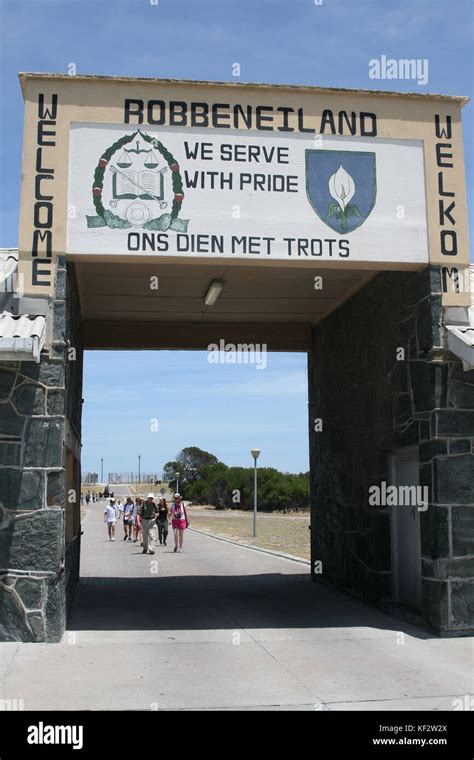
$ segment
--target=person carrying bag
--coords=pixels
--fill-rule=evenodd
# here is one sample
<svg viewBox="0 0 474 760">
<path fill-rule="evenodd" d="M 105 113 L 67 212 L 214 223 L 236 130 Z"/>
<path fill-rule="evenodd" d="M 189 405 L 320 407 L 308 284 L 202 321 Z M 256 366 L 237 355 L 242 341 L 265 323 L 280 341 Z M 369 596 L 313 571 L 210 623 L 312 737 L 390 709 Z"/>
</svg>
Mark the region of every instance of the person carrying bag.
<svg viewBox="0 0 474 760">
<path fill-rule="evenodd" d="M 174 497 L 174 501 L 170 509 L 175 543 L 174 552 L 182 552 L 183 548 L 183 544 L 184 532 L 187 527 L 189 527 L 189 522 L 183 502 L 179 493 L 175 493 Z"/>
</svg>

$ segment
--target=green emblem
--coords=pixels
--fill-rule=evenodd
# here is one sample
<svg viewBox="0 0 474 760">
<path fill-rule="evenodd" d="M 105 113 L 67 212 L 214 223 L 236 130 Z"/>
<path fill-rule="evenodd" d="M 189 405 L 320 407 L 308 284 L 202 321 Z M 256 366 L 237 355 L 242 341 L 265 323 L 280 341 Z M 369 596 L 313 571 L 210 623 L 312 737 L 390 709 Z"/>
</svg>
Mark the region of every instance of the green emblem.
<svg viewBox="0 0 474 760">
<path fill-rule="evenodd" d="M 159 140 L 138 131 L 121 137 L 102 154 L 95 169 L 92 190 L 92 196 L 97 216 L 86 216 L 88 228 L 108 227 L 114 229 L 128 229 L 139 227 L 145 230 L 164 231 L 169 229 L 180 232 L 187 232 L 188 220 L 180 219 L 179 215 L 184 197 L 181 176 L 178 162 Z M 171 174 L 173 199 L 170 208 L 165 196 L 165 184 L 168 170 Z M 106 183 L 108 190 L 104 190 L 104 181 L 106 170 L 111 172 L 111 182 Z"/>
</svg>

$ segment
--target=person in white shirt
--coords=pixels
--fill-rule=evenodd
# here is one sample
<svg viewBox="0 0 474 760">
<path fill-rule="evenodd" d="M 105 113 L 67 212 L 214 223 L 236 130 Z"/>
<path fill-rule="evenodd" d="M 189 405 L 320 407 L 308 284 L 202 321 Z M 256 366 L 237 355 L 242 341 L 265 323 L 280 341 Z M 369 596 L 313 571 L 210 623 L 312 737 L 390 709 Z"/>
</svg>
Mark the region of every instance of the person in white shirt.
<svg viewBox="0 0 474 760">
<path fill-rule="evenodd" d="M 110 499 L 109 505 L 105 508 L 104 513 L 104 521 L 107 525 L 109 538 L 109 541 L 115 541 L 115 527 L 117 519 L 117 509 L 115 505 L 115 499 Z"/>
</svg>

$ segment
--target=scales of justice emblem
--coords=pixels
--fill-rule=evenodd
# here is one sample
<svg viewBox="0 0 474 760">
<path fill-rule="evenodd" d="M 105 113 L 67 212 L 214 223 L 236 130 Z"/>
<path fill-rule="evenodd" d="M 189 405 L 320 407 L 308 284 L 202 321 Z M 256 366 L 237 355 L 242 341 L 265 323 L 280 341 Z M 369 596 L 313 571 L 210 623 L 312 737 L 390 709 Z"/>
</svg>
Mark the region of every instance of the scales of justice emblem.
<svg viewBox="0 0 474 760">
<path fill-rule="evenodd" d="M 108 227 L 112 229 L 127 229 L 136 228 L 165 231 L 169 229 L 181 232 L 187 231 L 188 220 L 181 219 L 179 215 L 184 197 L 179 165 L 173 156 L 159 140 L 137 130 L 135 133 L 123 136 L 105 150 L 99 160 L 94 172 L 92 198 L 97 216 L 86 216 L 88 228 Z"/>
</svg>

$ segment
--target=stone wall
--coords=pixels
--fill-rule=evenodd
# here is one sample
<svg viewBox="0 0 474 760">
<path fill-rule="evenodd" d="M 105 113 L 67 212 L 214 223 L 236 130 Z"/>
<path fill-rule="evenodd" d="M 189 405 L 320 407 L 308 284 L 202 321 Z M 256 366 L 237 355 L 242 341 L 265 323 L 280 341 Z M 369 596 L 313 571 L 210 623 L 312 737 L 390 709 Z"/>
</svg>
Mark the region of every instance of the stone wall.
<svg viewBox="0 0 474 760">
<path fill-rule="evenodd" d="M 456 357 L 444 351 L 439 267 L 432 267 L 419 273 L 381 273 L 313 330 L 313 347 L 309 363 L 309 406 L 312 507 L 312 543 L 313 577 L 357 594 L 369 602 L 380 604 L 392 600 L 390 521 L 389 508 L 375 508 L 368 505 L 368 489 L 372 485 L 390 481 L 389 460 L 392 450 L 408 446 L 419 446 L 420 484 L 429 486 L 429 508 L 420 514 L 422 553 L 423 615 L 426 626 L 447 633 L 473 630 L 474 548 L 474 372 L 465 372 Z M 323 574 L 314 573 L 315 560 L 322 560 Z M 398 348 L 405 349 L 405 360 L 397 361 Z M 322 420 L 322 432 L 314 431 L 317 418 Z"/>
<path fill-rule="evenodd" d="M 68 429 L 67 442 L 77 461 L 77 468 L 76 481 L 70 484 L 76 492 L 78 498 L 73 507 L 76 513 L 79 512 L 76 523 L 80 526 L 80 498 L 81 476 L 80 464 L 81 458 L 82 391 L 83 375 L 83 349 L 81 313 L 77 283 L 74 265 L 70 263 L 67 265 L 66 296 L 67 342 L 66 352 L 75 349 L 75 354 L 71 354 L 71 360 L 65 361 L 65 376 L 66 398 L 65 411 Z M 81 539 L 80 527 L 77 533 L 66 546 L 65 566 L 66 572 L 66 613 L 70 612 L 80 575 L 80 557 Z"/>
<path fill-rule="evenodd" d="M 78 551 L 67 549 L 76 570 L 75 574 L 66 566 L 65 521 L 66 489 L 65 454 L 66 440 L 73 438 L 78 452 L 80 448 L 81 391 L 82 379 L 82 348 L 80 334 L 80 314 L 73 272 L 60 258 L 57 277 L 55 300 L 51 305 L 50 338 L 38 364 L 31 362 L 7 362 L 0 365 L 0 640 L 37 641 L 58 641 L 64 632 L 67 606 L 66 575 L 70 575 L 68 595 L 74 592 L 74 577 L 78 575 Z M 67 353 L 69 343 L 77 348 L 75 361 L 69 361 Z M 66 309 L 66 299 L 75 309 Z"/>
</svg>

